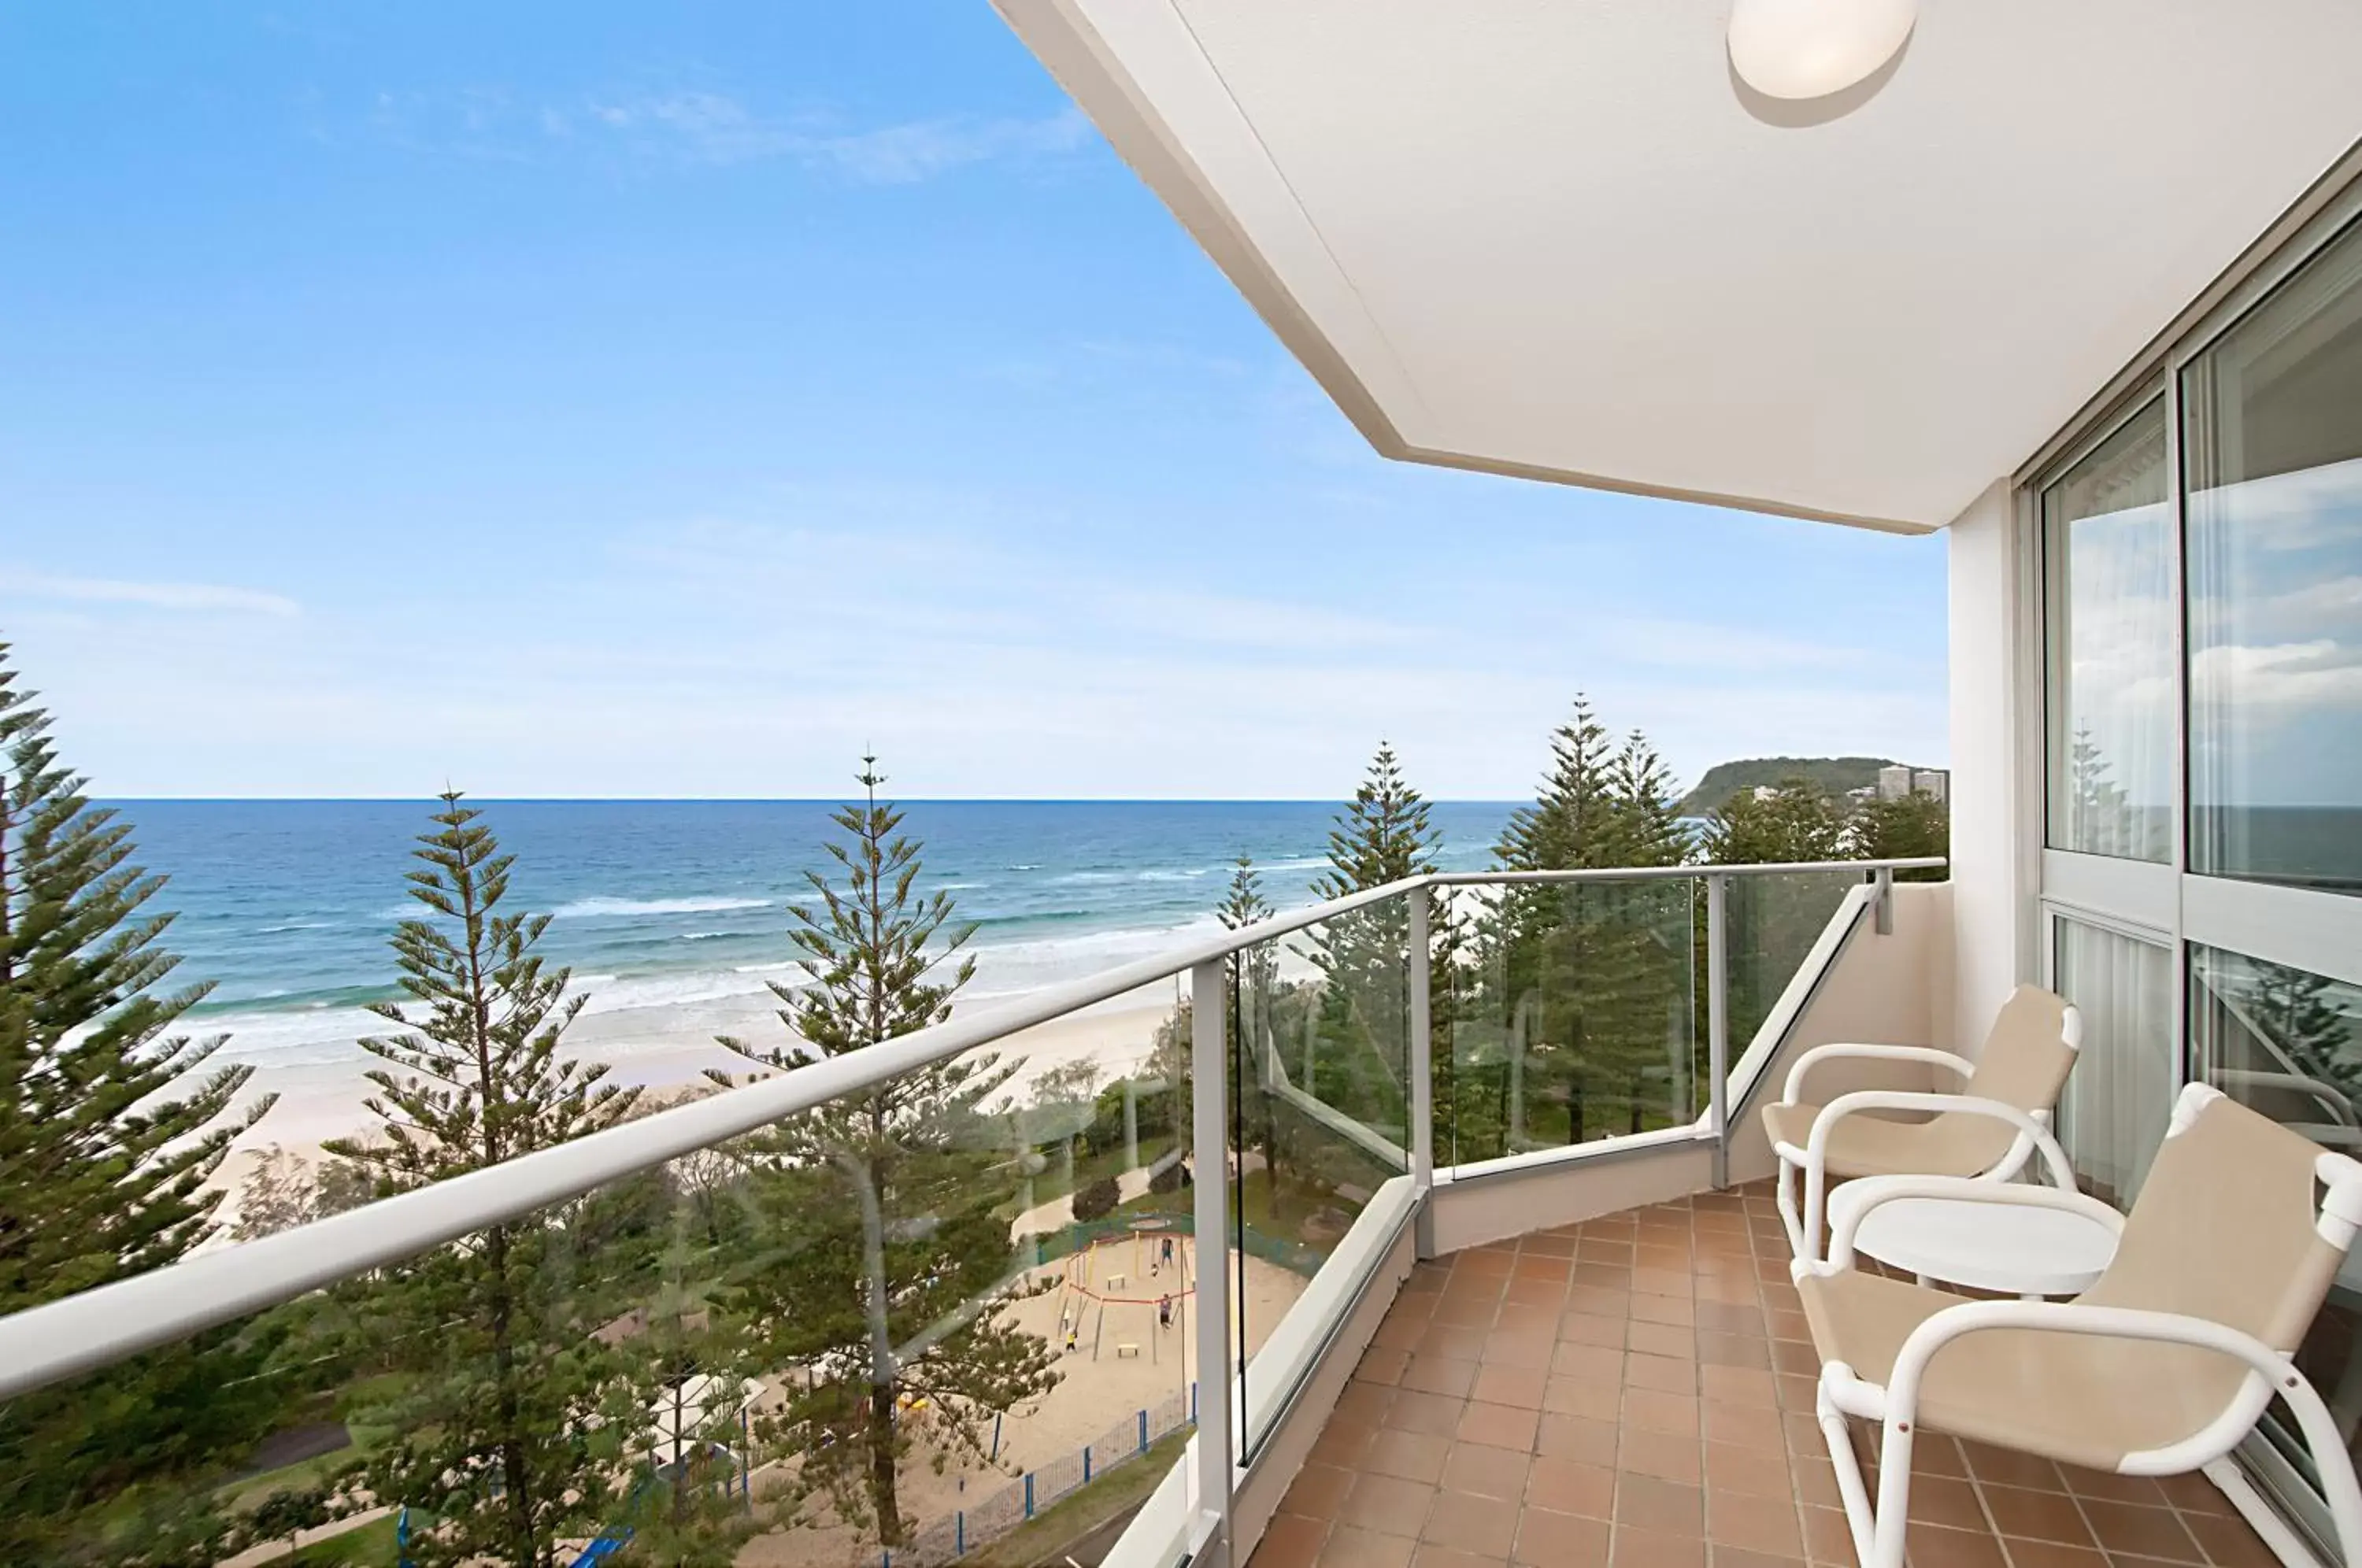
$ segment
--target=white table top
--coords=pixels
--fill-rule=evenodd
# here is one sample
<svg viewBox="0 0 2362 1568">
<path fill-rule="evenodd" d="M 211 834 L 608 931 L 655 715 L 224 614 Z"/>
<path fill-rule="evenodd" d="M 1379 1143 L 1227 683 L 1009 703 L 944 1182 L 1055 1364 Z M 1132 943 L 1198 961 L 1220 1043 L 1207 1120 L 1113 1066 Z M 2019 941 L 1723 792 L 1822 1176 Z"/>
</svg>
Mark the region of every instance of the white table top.
<svg viewBox="0 0 2362 1568">
<path fill-rule="evenodd" d="M 2023 1296 L 2076 1295 L 2094 1284 L 2114 1256 L 2118 1232 L 2098 1215 L 2105 1208 L 2092 1199 L 2086 1212 L 1946 1198 L 1908 1197 L 1880 1203 L 1862 1220 L 1853 1240 L 1856 1252 L 1915 1275 L 1978 1289 Z M 1843 1184 L 1829 1195 L 1829 1217 L 1833 1228 L 1862 1209 L 1888 1178 L 1867 1178 Z"/>
</svg>

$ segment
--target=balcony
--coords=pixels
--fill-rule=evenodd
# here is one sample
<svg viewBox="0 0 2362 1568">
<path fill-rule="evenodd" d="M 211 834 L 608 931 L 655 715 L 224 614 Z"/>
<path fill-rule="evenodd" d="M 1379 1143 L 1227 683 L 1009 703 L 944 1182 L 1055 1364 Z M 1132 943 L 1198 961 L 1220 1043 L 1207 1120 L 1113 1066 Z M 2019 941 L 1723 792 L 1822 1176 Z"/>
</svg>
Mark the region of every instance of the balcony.
<svg viewBox="0 0 2362 1568">
<path fill-rule="evenodd" d="M 549 1418 L 613 1445 L 590 1534 L 560 1535 L 568 1552 L 624 1542 L 648 1482 L 688 1487 L 678 1456 L 693 1448 L 728 1459 L 696 1483 L 733 1506 L 805 1490 L 854 1428 L 832 1428 L 813 1392 L 891 1374 L 915 1445 L 964 1422 L 978 1451 L 944 1442 L 904 1466 L 895 1540 L 826 1506 L 754 1536 L 740 1562 L 823 1564 L 955 1562 L 1028 1525 L 1004 1561 L 1066 1553 L 1039 1517 L 1124 1473 L 1146 1497 L 1104 1556 L 1110 1564 L 1690 1564 L 1748 1568 L 1850 1559 L 1832 1471 L 1809 1413 L 1816 1369 L 1767 1188 L 1772 1160 L 1751 1108 L 1801 1051 L 1834 1040 L 1952 1045 L 1950 887 L 1895 879 L 1939 862 L 1426 876 L 1207 938 L 1161 956 L 686 1104 L 484 1170 L 0 1320 L 0 1397 L 15 1398 L 211 1329 L 253 1339 L 265 1375 L 322 1376 L 341 1402 L 370 1379 L 269 1364 L 270 1312 L 293 1304 L 371 1355 L 372 1292 L 475 1255 L 478 1232 L 534 1238 L 526 1288 L 545 1326 L 521 1362 L 565 1368 L 580 1391 Z M 1909 1544 L 1917 1568 L 2092 1568 L 2163 1562 L 2260 1568 L 2271 1555 L 2212 1485 L 2102 1477 L 1930 1439 Z M 1126 1009 L 1160 1016 L 1154 1049 L 1086 1104 L 1029 1090 L 896 1124 L 897 1187 L 838 1190 L 830 1160 L 744 1141 L 875 1106 L 880 1090 L 985 1053 L 1066 1059 Z M 919 1253 L 966 1223 L 1010 1242 L 897 1266 L 867 1352 L 793 1349 L 795 1305 L 763 1307 L 766 1273 L 787 1256 L 855 1290 L 860 1256 Z M 923 1376 L 978 1327 L 1012 1332 L 1055 1376 L 999 1404 Z M 409 1473 L 447 1510 L 493 1499 L 466 1457 Z M 690 1157 L 732 1149 L 735 1207 L 717 1222 Z M 1926 1088 L 1925 1068 L 1845 1063 L 1832 1088 Z M 453 1320 L 435 1348 L 447 1360 L 493 1359 L 470 1321 Z M 698 1397 L 690 1432 L 665 1390 L 746 1387 L 745 1403 Z M 711 1300 L 750 1331 L 734 1343 L 705 1339 Z M 1085 1184 L 1109 1188 L 1112 1210 L 1082 1216 Z"/>
<path fill-rule="evenodd" d="M 1253 1553 L 1254 1568 L 1403 1564 L 1734 1568 L 1855 1562 L 1832 1468 L 1812 1411 L 1818 1368 L 1787 1272 L 1789 1250 L 1766 1183 L 1644 1206 L 1473 1247 L 1415 1265 L 1384 1317 Z M 1916 1568 L 2066 1568 L 2164 1562 L 2268 1568 L 2275 1561 L 2215 1486 L 2195 1476 L 2158 1481 L 2085 1470 L 1931 1435 L 1918 1449 L 1909 1550 Z"/>
</svg>

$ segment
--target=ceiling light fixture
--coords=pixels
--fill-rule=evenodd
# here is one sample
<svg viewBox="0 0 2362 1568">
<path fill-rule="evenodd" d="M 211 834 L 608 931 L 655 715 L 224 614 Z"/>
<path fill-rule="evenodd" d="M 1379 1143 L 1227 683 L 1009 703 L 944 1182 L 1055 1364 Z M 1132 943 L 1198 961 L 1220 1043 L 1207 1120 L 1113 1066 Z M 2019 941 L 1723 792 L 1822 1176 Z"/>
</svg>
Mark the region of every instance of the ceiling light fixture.
<svg viewBox="0 0 2362 1568">
<path fill-rule="evenodd" d="M 1757 92 L 1774 98 L 1798 100 L 1825 97 L 1863 81 L 1889 63 L 1908 39 L 1915 20 L 1917 0 L 1734 0 L 1727 37 L 1731 64 L 1741 80 Z"/>
</svg>

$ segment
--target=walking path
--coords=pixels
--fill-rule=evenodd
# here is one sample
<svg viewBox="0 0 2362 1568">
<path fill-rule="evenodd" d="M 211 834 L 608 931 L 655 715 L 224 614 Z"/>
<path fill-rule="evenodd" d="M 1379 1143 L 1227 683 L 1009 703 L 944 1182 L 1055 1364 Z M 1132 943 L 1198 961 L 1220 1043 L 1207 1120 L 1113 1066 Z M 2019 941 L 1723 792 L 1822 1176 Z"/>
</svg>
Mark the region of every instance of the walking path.
<svg viewBox="0 0 2362 1568">
<path fill-rule="evenodd" d="M 297 1532 L 292 1539 L 284 1537 L 255 1546 L 216 1562 L 215 1568 L 243 1568 L 285 1557 L 303 1547 L 358 1529 L 396 1512 L 392 1506 L 379 1506 L 316 1528 Z"/>
</svg>

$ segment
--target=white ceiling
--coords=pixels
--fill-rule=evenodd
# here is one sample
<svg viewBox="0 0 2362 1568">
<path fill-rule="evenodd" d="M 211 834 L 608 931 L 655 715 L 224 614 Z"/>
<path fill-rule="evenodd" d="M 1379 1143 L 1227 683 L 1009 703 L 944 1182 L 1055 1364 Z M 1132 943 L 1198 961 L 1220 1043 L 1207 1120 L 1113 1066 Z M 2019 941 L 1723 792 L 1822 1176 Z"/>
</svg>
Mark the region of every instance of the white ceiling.
<svg viewBox="0 0 2362 1568">
<path fill-rule="evenodd" d="M 1382 451 L 1400 456 L 1891 526 L 1940 526 L 2025 459 L 2362 137 L 2362 0 L 1923 0 L 1919 27 L 1895 67 L 1849 113 L 1811 124 L 1771 124 L 1780 106 L 1742 101 L 1723 46 L 1728 0 L 995 0 L 1015 27 Z"/>
</svg>

